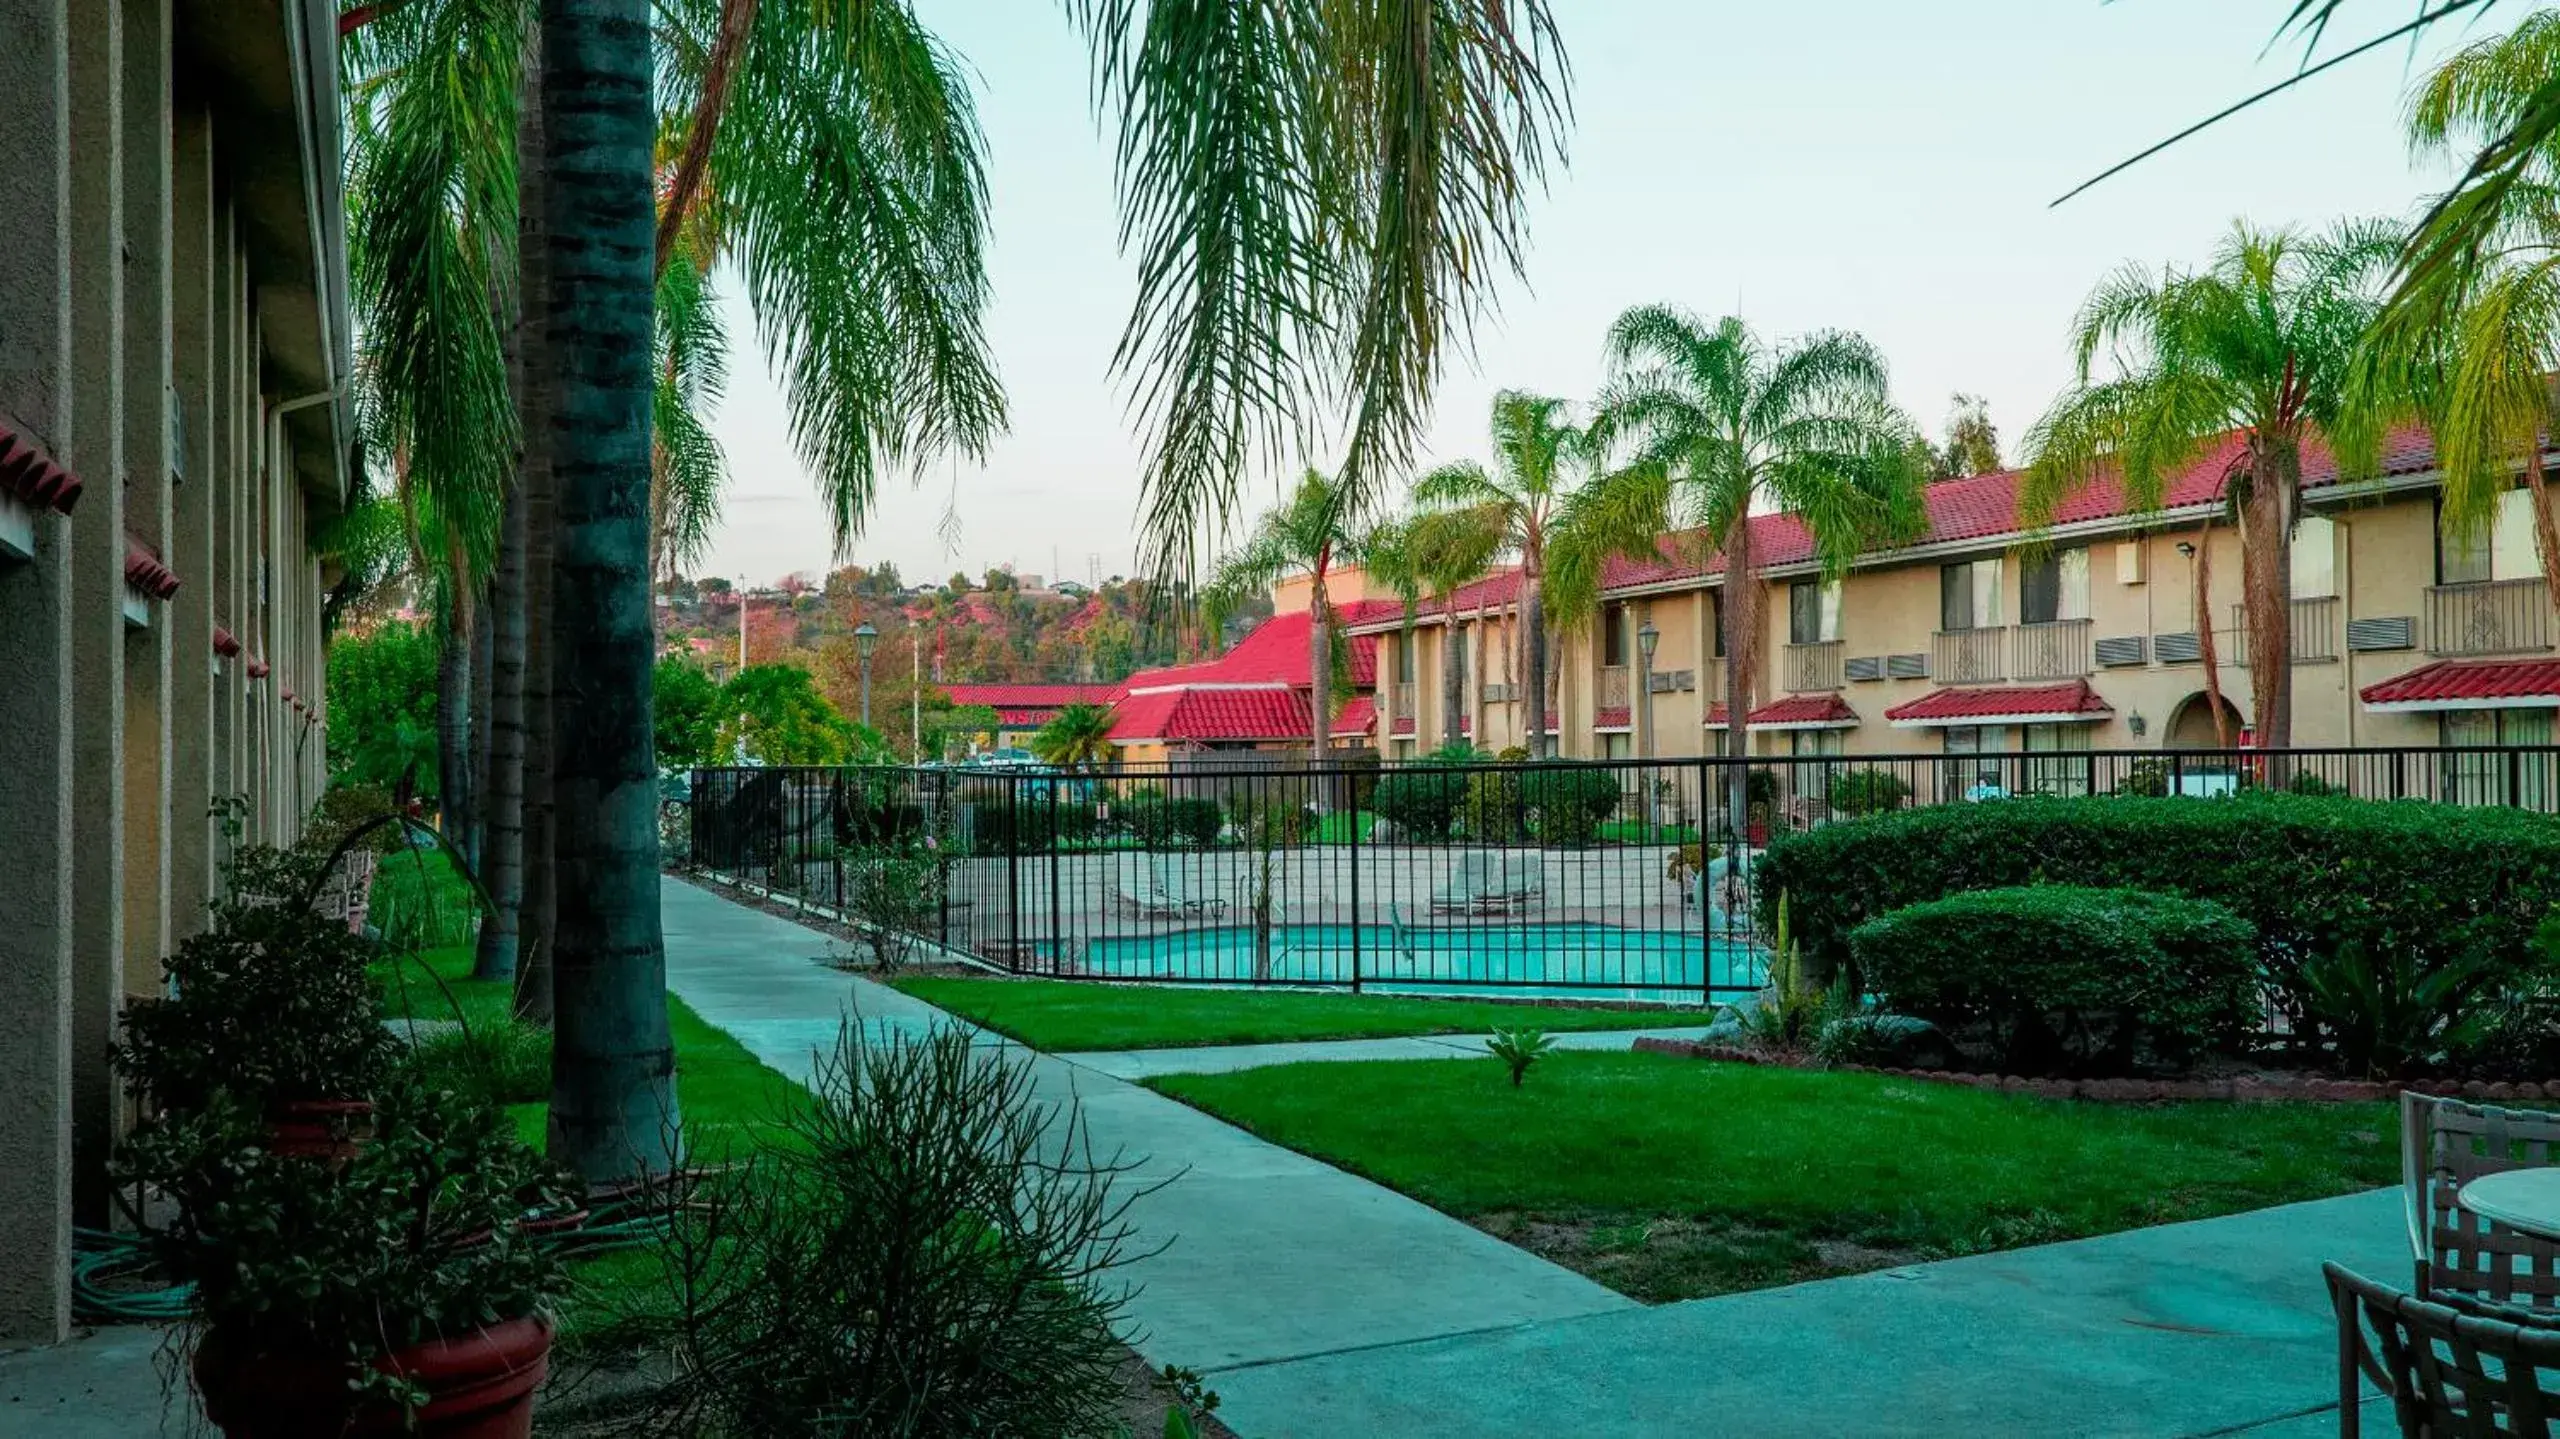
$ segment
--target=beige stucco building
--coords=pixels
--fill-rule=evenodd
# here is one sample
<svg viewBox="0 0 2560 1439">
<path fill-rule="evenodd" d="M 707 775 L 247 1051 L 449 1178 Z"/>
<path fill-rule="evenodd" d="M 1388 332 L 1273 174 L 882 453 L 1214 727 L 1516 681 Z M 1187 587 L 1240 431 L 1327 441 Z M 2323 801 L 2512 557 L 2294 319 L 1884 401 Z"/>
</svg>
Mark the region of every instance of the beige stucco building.
<svg viewBox="0 0 2560 1439">
<path fill-rule="evenodd" d="M 1764 568 L 1752 753 L 1959 757 L 1974 753 L 2215 748 L 2217 735 L 2202 662 L 2207 629 L 2217 651 L 2228 744 L 2241 745 L 2259 673 L 2242 636 L 2240 544 L 2218 498 L 2227 457 L 2217 451 L 2171 488 L 2162 509 L 2133 513 L 2109 485 L 2073 499 L 2047 532 L 2031 535 L 2017 525 L 2014 472 L 1932 485 L 1929 528 L 1917 543 L 1869 553 L 1827 583 L 1799 525 L 1775 515 L 1753 521 Z M 2345 484 L 2324 455 L 2309 459 L 2292 577 L 2294 745 L 2302 747 L 2549 744 L 2560 690 L 2553 612 L 2535 561 L 2526 494 L 2517 489 L 2485 536 L 2441 533 L 2432 453 L 2422 434 L 2401 436 L 2379 477 Z M 1666 540 L 1660 561 L 1612 563 L 1595 620 L 1552 641 L 1557 752 L 1583 758 L 1685 757 L 1719 752 L 1723 737 L 1722 561 Z M 1527 718 L 1517 632 L 1517 573 L 1501 572 L 1423 608 L 1409 629 L 1399 616 L 1350 626 L 1378 638 L 1377 731 L 1388 759 L 1411 758 L 1462 734 L 1486 750 L 1522 743 Z M 1465 673 L 1459 714 L 1446 714 L 1442 677 L 1453 613 Z M 2198 611 L 2198 565 L 2208 565 L 2209 593 Z"/>
<path fill-rule="evenodd" d="M 290 839 L 323 780 L 324 586 L 314 539 L 348 494 L 351 436 L 334 10 L 298 0 L 0 0 L 0 194 L 0 556 L 0 1034 L 0 1345 L 58 1339 L 67 1327 L 72 1225 L 110 1222 L 104 1160 L 124 1114 L 105 1056 L 123 999 L 157 990 L 162 955 L 202 924 L 231 828 L 248 839 Z"/>
</svg>

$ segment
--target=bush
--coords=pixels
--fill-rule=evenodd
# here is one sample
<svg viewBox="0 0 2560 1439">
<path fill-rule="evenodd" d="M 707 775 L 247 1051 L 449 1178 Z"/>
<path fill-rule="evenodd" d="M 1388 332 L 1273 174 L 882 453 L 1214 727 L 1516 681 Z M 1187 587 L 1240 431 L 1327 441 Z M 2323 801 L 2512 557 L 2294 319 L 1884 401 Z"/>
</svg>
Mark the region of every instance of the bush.
<svg viewBox="0 0 2560 1439">
<path fill-rule="evenodd" d="M 1897 774 L 1886 770 L 1860 770 L 1833 774 L 1828 789 L 1828 804 L 1832 810 L 1845 816 L 1860 816 L 1900 809 L 1907 803 L 1912 793 L 1910 785 Z"/>
<path fill-rule="evenodd" d="M 1371 807 L 1380 818 L 1393 824 L 1407 839 L 1429 842 L 1449 839 L 1467 790 L 1467 775 L 1444 767 L 1422 766 L 1388 772 L 1379 779 L 1371 797 Z"/>
<path fill-rule="evenodd" d="M 1623 792 L 1615 772 L 1602 766 L 1573 765 L 1568 767 L 1527 770 L 1518 777 L 1528 833 L 1541 844 L 1563 846 L 1587 845 L 1595 839 L 1600 825 L 1616 810 Z"/>
<path fill-rule="evenodd" d="M 1170 796 L 1149 789 L 1127 795 L 1111 807 L 1116 827 L 1146 848 L 1163 848 L 1182 845 L 1206 848 L 1215 844 L 1225 823 L 1224 811 L 1215 799 L 1204 797 Z"/>
<path fill-rule="evenodd" d="M 1780 837 L 1755 868 L 1753 880 L 1765 912 L 1781 889 L 1793 892 L 1795 927 L 1818 973 L 1850 961 L 1847 934 L 1863 922 L 1901 907 L 1961 892 L 2040 882 L 2138 889 L 2219 901 L 2255 926 L 2260 967 L 2289 996 L 2297 996 L 2299 967 L 2356 940 L 2376 953 L 2403 955 L 2423 973 L 2484 954 L 2502 986 L 2531 967 L 2533 929 L 2560 899 L 2560 821 L 2524 812 L 2257 793 L 2209 800 L 2177 797 L 2031 798 L 1915 809 Z"/>
<path fill-rule="evenodd" d="M 416 1040 L 407 1059 L 407 1068 L 427 1090 L 451 1091 L 474 1103 L 497 1106 L 548 1100 L 551 1092 L 551 1033 L 539 1026 L 508 1020 L 429 1034 Z"/>
<path fill-rule="evenodd" d="M 2053 885 L 1962 893 L 1896 910 L 1861 924 L 1847 938 L 1859 972 L 1890 1010 L 1929 1021 L 1968 1055 L 2012 1073 L 2119 1072 L 2156 1062 L 2177 1066 L 2236 1041 L 2253 1016 L 2257 993 L 2253 927 L 2220 903 L 2138 891 Z"/>
<path fill-rule="evenodd" d="M 331 852 L 359 827 L 399 812 L 388 790 L 376 785 L 350 782 L 334 784 L 317 801 L 305 829 L 303 844 L 323 854 Z M 383 824 L 369 832 L 356 848 L 381 856 L 407 850 L 410 838 L 403 825 Z"/>
<path fill-rule="evenodd" d="M 1479 770 L 1468 774 L 1459 822 L 1468 838 L 1481 843 L 1513 843 L 1522 838 L 1526 823 L 1520 775 L 1512 770 Z"/>
</svg>

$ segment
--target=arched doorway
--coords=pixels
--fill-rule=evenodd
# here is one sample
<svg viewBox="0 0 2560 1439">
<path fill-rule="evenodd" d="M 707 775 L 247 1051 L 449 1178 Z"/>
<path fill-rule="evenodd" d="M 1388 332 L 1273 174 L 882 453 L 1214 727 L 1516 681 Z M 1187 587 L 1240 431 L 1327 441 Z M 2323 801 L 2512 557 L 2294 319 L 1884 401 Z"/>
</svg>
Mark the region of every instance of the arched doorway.
<svg viewBox="0 0 2560 1439">
<path fill-rule="evenodd" d="M 2174 710 L 2162 742 L 2165 749 L 2204 750 L 2237 745 L 2246 721 L 2237 706 L 2226 696 L 2212 696 L 2198 690 L 2180 701 Z M 2223 712 L 2223 728 L 2228 737 L 2218 743 L 2213 710 L 2217 701 Z"/>
</svg>

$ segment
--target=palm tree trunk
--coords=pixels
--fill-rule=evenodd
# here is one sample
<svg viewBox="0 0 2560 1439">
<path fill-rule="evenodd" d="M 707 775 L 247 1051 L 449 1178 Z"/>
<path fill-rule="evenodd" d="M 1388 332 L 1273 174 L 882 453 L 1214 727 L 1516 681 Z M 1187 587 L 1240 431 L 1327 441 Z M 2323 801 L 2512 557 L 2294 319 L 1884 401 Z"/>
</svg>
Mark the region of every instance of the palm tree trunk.
<svg viewBox="0 0 2560 1439">
<path fill-rule="evenodd" d="M 649 0 L 548 0 L 544 7 L 544 178 L 548 188 L 548 360 L 558 376 L 550 455 L 562 545 L 555 560 L 555 676 L 566 682 L 553 712 L 556 893 L 554 1056 L 549 1153 L 591 1183 L 667 1172 L 676 1156 L 677 1117 L 660 917 L 648 537 L 652 379 L 653 114 Z"/>
<path fill-rule="evenodd" d="M 2560 608 L 2560 519 L 2556 519 L 2547 476 L 2539 462 L 2527 464 L 2526 475 L 2533 512 L 2538 559 L 2549 602 Z"/>
<path fill-rule="evenodd" d="M 1331 653 L 1329 639 L 1329 605 L 1325 581 L 1326 564 L 1320 555 L 1312 573 L 1310 596 L 1311 732 L 1313 748 L 1312 763 L 1321 766 L 1329 756 L 1331 681 Z"/>
<path fill-rule="evenodd" d="M 2196 621 L 2199 653 L 2217 748 L 2229 749 L 2231 744 L 2221 690 L 2218 648 L 2213 626 L 2210 599 L 2211 579 L 2210 518 L 2199 527 L 2196 541 L 2197 559 L 2193 569 L 2195 591 L 2193 605 Z"/>
<path fill-rule="evenodd" d="M 2249 459 L 2251 482 L 2244 515 L 2244 599 L 2256 742 L 2263 749 L 2282 750 L 2291 748 L 2290 559 L 2298 498 L 2299 454 L 2292 442 L 2271 437 L 2252 437 Z"/>
<path fill-rule="evenodd" d="M 686 132 L 686 141 L 657 220 L 654 240 L 652 280 L 664 272 L 700 189 L 719 124 L 725 112 L 725 99 L 756 17 L 758 0 L 722 0 L 717 31 L 706 61 L 702 86 Z"/>
<path fill-rule="evenodd" d="M 1542 576 L 1532 569 L 1524 571 L 1522 611 L 1526 647 L 1525 684 L 1521 708 L 1525 721 L 1527 751 L 1533 760 L 1549 757 L 1545 712 L 1547 655 L 1543 608 Z"/>
<path fill-rule="evenodd" d="M 1455 591 L 1451 590 L 1444 598 L 1444 623 L 1441 649 L 1442 719 L 1441 747 L 1461 738 L 1460 724 L 1463 713 L 1463 657 L 1455 604 Z"/>
<path fill-rule="evenodd" d="M 488 839 L 493 737 L 492 714 L 495 620 L 491 601 L 495 586 L 494 574 L 481 588 L 474 605 L 472 631 L 470 733 L 472 796 L 469 850 L 475 871 L 485 864 Z"/>
<path fill-rule="evenodd" d="M 548 338 L 549 274 L 547 200 L 543 158 L 545 71 L 541 28 L 530 27 L 520 79 L 517 140 L 519 169 L 519 328 L 516 340 L 523 379 L 516 399 L 522 447 L 516 491 L 523 497 L 526 536 L 523 579 L 525 636 L 522 681 L 523 756 L 520 769 L 521 857 L 522 879 L 517 908 L 518 976 L 515 1011 L 522 1021 L 546 1027 L 552 1024 L 556 878 L 553 811 L 553 557 L 557 550 L 549 426 L 557 377 Z"/>
<path fill-rule="evenodd" d="M 1727 716 L 1725 752 L 1732 761 L 1727 768 L 1727 820 L 1738 857 L 1747 844 L 1749 824 L 1748 717 L 1752 699 L 1752 669 L 1756 654 L 1757 578 L 1753 570 L 1748 512 L 1736 520 L 1726 551 L 1723 615 L 1727 657 L 1725 693 Z"/>
<path fill-rule="evenodd" d="M 470 845 L 472 803 L 470 763 L 470 620 L 458 602 L 449 604 L 440 626 L 435 707 L 439 772 L 439 827 L 447 848 L 468 867 L 473 867 Z"/>
<path fill-rule="evenodd" d="M 474 979 L 513 980 L 518 970 L 519 913 L 523 884 L 523 817 L 522 794 L 524 741 L 525 581 L 526 517 L 521 489 L 509 496 L 504 516 L 498 569 L 488 609 L 493 636 L 490 670 L 490 756 L 484 788 L 486 823 L 481 876 L 491 904 L 477 937 Z"/>
</svg>

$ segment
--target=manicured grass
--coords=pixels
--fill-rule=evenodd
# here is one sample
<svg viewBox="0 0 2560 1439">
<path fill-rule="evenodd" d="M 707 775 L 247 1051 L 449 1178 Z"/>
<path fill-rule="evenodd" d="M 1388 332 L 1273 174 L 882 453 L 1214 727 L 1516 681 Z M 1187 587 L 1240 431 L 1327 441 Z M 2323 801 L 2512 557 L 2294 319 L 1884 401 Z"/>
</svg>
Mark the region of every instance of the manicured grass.
<svg viewBox="0 0 2560 1439">
<path fill-rule="evenodd" d="M 1270 1139 L 1361 1173 L 1577 1268 L 1640 1299 L 1670 1300 L 1932 1258 L 2073 1238 L 2352 1192 L 2396 1179 L 2396 1116 L 2386 1104 L 2192 1104 L 2134 1107 L 2040 1100 L 1882 1076 L 1725 1065 L 1636 1053 L 1556 1053 L 1539 1062 L 1516 1091 L 1495 1061 L 1315 1063 L 1149 1081 L 1154 1087 Z"/>
<path fill-rule="evenodd" d="M 1550 1031 L 1650 1028 L 1702 1025 L 1710 1018 L 1700 1009 L 1600 1009 L 1369 995 L 1270 992 L 1047 980 L 980 979 L 914 976 L 893 981 L 902 991 L 1047 1052 L 1065 1052 L 1479 1032 L 1522 1026 Z"/>
<path fill-rule="evenodd" d="M 1319 815 L 1313 836 L 1314 842 L 1320 844 L 1346 844 L 1351 842 L 1355 833 L 1360 841 L 1367 842 L 1371 837 L 1376 821 L 1376 814 L 1365 810 L 1346 812 L 1336 810 Z"/>
</svg>

